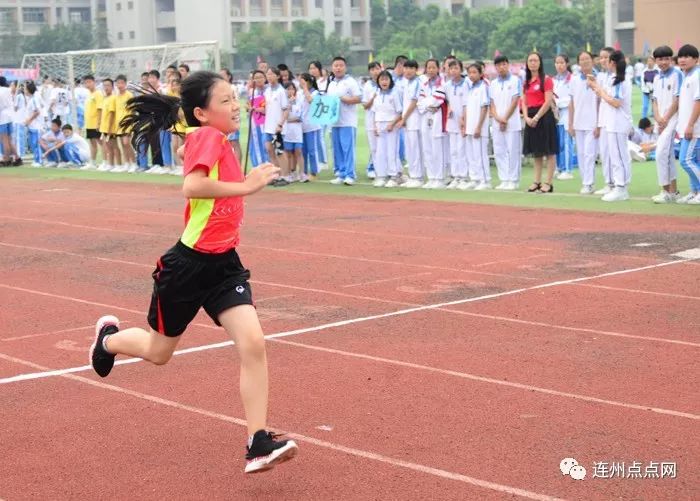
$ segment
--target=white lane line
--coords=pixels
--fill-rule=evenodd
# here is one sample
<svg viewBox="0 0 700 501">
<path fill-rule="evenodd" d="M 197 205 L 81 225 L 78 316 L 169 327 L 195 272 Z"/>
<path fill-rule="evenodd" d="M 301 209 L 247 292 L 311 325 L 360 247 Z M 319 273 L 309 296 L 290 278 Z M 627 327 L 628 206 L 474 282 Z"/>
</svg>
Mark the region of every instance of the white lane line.
<svg viewBox="0 0 700 501">
<path fill-rule="evenodd" d="M 382 455 L 374 452 L 366 451 L 333 443 L 297 433 L 271 428 L 271 431 L 284 433 L 290 439 L 364 459 L 380 462 L 385 464 L 471 485 L 498 492 L 540 501 L 554 501 L 558 498 L 550 496 L 457 473 Z M 161 405 L 244 427 L 248 427 L 245 420 L 144 393 L 80 376 L 65 374 L 65 378 L 99 388 L 112 391 Z M 36 364 L 0 354 L 0 358 L 27 365 L 34 368 L 47 369 Z"/>
<path fill-rule="evenodd" d="M 399 280 L 421 276 L 429 275 L 433 272 L 422 272 L 424 273 L 419 273 L 383 279 L 369 281 L 350 284 L 341 286 L 343 288 L 347 288 L 363 286 Z"/>
<path fill-rule="evenodd" d="M 551 324 L 542 322 L 530 321 L 514 318 L 481 314 L 446 308 L 437 308 L 437 310 L 457 314 L 511 322 L 536 326 L 540 326 L 569 331 L 582 332 L 608 336 L 659 342 L 689 346 L 699 347 L 700 344 L 681 340 L 644 336 L 608 331 Z M 258 280 L 250 280 L 252 284 L 323 294 L 382 303 L 414 307 L 420 307 L 425 305 L 414 303 L 346 293 L 329 290 L 284 284 Z M 5 246 L 23 249 L 62 254 L 85 258 L 117 263 L 152 269 L 152 265 L 122 260 L 116 260 L 58 250 L 12 244 L 0 242 L 0 246 Z M 685 261 L 680 264 L 698 264 L 691 261 Z"/>
<path fill-rule="evenodd" d="M 617 401 L 561 391 L 514 382 L 485 377 L 473 374 L 439 368 L 392 359 L 312 345 L 285 340 L 275 339 L 275 343 L 348 357 L 355 358 L 430 372 L 491 384 L 518 389 L 593 403 L 608 405 L 643 411 L 649 411 L 660 414 L 696 420 L 700 420 L 700 415 L 679 411 Z"/>
<path fill-rule="evenodd" d="M 700 297 L 696 296 L 692 296 L 670 293 L 660 292 L 626 288 L 616 287 L 594 284 L 575 284 L 576 286 L 594 288 L 599 289 L 616 291 L 632 293 L 639 294 L 651 295 L 681 299 L 700 300 Z"/>
</svg>

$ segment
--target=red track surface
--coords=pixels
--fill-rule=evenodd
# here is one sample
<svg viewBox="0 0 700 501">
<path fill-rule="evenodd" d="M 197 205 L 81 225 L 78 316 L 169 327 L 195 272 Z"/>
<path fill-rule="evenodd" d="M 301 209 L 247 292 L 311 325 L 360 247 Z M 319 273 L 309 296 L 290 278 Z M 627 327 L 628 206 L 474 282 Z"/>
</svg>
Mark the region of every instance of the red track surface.
<svg viewBox="0 0 700 501">
<path fill-rule="evenodd" d="M 149 274 L 157 257 L 176 240 L 182 225 L 182 200 L 177 187 L 88 182 L 7 180 L 0 189 L 4 209 L 0 215 L 0 375 L 1 415 L 0 499 L 197 499 L 500 499 L 512 497 L 590 499 L 698 499 L 700 461 L 699 339 L 700 267 L 694 262 L 666 264 L 676 252 L 699 246 L 696 220 L 532 210 L 485 206 L 285 194 L 270 190 L 249 199 L 240 255 L 253 272 L 254 291 L 268 342 L 271 377 L 270 426 L 290 432 L 300 443 L 301 456 L 271 473 L 250 478 L 242 475 L 245 429 L 237 389 L 237 357 L 231 345 L 182 354 L 162 368 L 139 362 L 118 366 L 105 381 L 84 369 L 94 319 L 114 312 L 128 325 L 143 325 L 151 287 Z M 677 479 L 592 478 L 595 461 L 676 462 Z M 182 340 L 181 348 L 204 346 L 228 340 L 201 314 Z M 559 461 L 572 456 L 588 469 L 587 479 L 578 482 L 559 472 Z M 7 378 L 32 372 L 42 377 L 19 380 Z M 76 372 L 45 375 L 45 371 L 71 368 Z"/>
</svg>

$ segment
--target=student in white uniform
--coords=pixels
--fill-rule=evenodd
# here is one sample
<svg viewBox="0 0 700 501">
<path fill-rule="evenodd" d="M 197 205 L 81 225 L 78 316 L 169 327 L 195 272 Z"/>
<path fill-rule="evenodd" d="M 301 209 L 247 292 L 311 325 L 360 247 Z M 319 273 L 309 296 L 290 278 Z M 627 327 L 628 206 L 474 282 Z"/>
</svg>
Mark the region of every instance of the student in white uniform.
<svg viewBox="0 0 700 501">
<path fill-rule="evenodd" d="M 286 172 L 281 173 L 286 179 L 289 184 L 298 180 L 302 182 L 308 182 L 308 177 L 303 172 L 303 160 L 302 156 L 303 142 L 303 112 L 305 108 L 303 96 L 298 96 L 296 87 L 292 81 L 288 81 L 284 86 L 287 93 L 288 105 L 288 111 L 285 122 L 282 128 L 283 145 L 287 161 L 286 164 Z"/>
<path fill-rule="evenodd" d="M 448 80 L 445 85 L 445 91 L 447 98 L 448 108 L 447 131 L 449 135 L 450 160 L 449 165 L 450 174 L 452 178 L 451 182 L 447 185 L 447 189 L 456 189 L 468 183 L 468 171 L 466 157 L 466 141 L 462 133 L 461 126 L 464 109 L 469 88 L 468 81 L 462 76 L 463 70 L 463 65 L 461 61 L 454 59 L 448 63 Z"/>
<path fill-rule="evenodd" d="M 404 132 L 406 156 L 408 163 L 409 180 L 401 186 L 409 188 L 416 188 L 421 186 L 424 174 L 420 132 L 422 115 L 417 111 L 417 105 L 420 93 L 421 83 L 420 78 L 417 76 L 418 64 L 415 60 L 409 60 L 404 63 L 404 83 L 402 101 L 402 107 L 403 111 L 402 122 Z"/>
<path fill-rule="evenodd" d="M 493 144 L 494 155 L 500 183 L 495 189 L 512 191 L 518 189 L 521 174 L 522 144 L 521 134 L 522 122 L 518 108 L 519 100 L 522 94 L 522 81 L 516 76 L 511 73 L 509 61 L 505 55 L 500 55 L 495 58 L 494 62 L 498 76 L 489 86 L 491 105 Z"/>
<path fill-rule="evenodd" d="M 85 126 L 85 105 L 87 100 L 90 96 L 90 92 L 85 86 L 80 83 L 80 79 L 76 81 L 76 86 L 73 92 L 74 96 L 74 101 L 76 105 L 77 123 L 78 128 L 78 132 L 81 133 Z"/>
<path fill-rule="evenodd" d="M 467 96 L 463 120 L 464 126 L 463 133 L 466 137 L 466 147 L 468 170 L 470 181 L 464 189 L 486 190 L 491 188 L 491 178 L 488 151 L 489 127 L 487 118 L 490 106 L 489 87 L 487 83 L 482 80 L 482 67 L 475 63 L 468 66 L 467 71 L 471 86 Z"/>
<path fill-rule="evenodd" d="M 417 105 L 418 111 L 423 115 L 421 121 L 421 140 L 423 167 L 428 180 L 422 187 L 426 189 L 437 189 L 446 187 L 444 180 L 445 173 L 444 142 L 446 135 L 447 103 L 442 79 L 438 75 L 440 64 L 437 59 L 429 59 L 425 66 L 425 78 L 421 85 L 419 99 Z"/>
<path fill-rule="evenodd" d="M 627 144 L 628 135 L 632 125 L 631 105 L 632 89 L 632 83 L 626 76 L 626 63 L 624 54 L 620 51 L 613 51 L 610 55 L 608 67 L 611 74 L 610 85 L 606 88 L 595 85 L 596 92 L 603 102 L 610 106 L 607 112 L 606 129 L 608 142 L 607 147 L 614 185 L 613 189 L 602 197 L 603 201 L 611 202 L 629 200 L 629 194 L 627 188 L 631 180 L 631 160 Z"/>
<path fill-rule="evenodd" d="M 595 82 L 598 74 L 593 67 L 593 54 L 583 50 L 578 56 L 578 63 L 581 68 L 580 74 L 573 77 L 571 84 L 571 100 L 569 107 L 568 127 L 569 135 L 575 139 L 580 174 L 582 183 L 581 194 L 594 194 L 595 164 L 598 148 L 598 139 L 594 136 L 598 121 L 598 97 L 588 80 Z"/>
<path fill-rule="evenodd" d="M 51 100 L 50 105 L 51 117 L 52 119 L 59 118 L 62 123 L 69 123 L 70 121 L 71 100 L 70 93 L 65 87 L 63 81 L 57 79 L 54 87 L 51 92 Z"/>
<path fill-rule="evenodd" d="M 677 195 L 677 172 L 674 149 L 674 142 L 678 117 L 678 101 L 683 80 L 683 74 L 678 68 L 672 67 L 673 59 L 673 50 L 667 46 L 656 47 L 653 53 L 656 64 L 659 68 L 659 72 L 655 77 L 653 82 L 652 103 L 653 116 L 656 123 L 654 132 L 658 134 L 655 151 L 657 175 L 661 189 L 660 193 L 652 198 L 652 202 L 662 204 L 675 202 Z"/>
<path fill-rule="evenodd" d="M 557 134 L 559 145 L 559 152 L 556 157 L 557 167 L 557 173 L 556 178 L 560 180 L 570 180 L 574 178 L 573 173 L 576 158 L 573 138 L 567 132 L 569 109 L 571 98 L 571 92 L 572 74 L 569 67 L 569 57 L 565 54 L 560 54 L 555 57 L 555 66 L 557 73 L 553 80 L 554 82 L 554 98 L 555 104 L 554 109 L 557 119 Z"/>
<path fill-rule="evenodd" d="M 25 124 L 27 117 L 27 100 L 22 87 L 15 82 L 14 103 L 13 130 L 13 136 L 12 137 L 14 146 L 20 159 L 25 155 L 27 147 L 27 128 Z"/>
<path fill-rule="evenodd" d="M 377 82 L 377 78 L 382 69 L 380 64 L 376 61 L 368 64 L 369 80 L 363 85 L 362 100 L 362 105 L 365 111 L 365 127 L 369 148 L 369 156 L 367 168 L 367 172 L 368 178 L 373 179 L 376 177 L 376 173 L 374 163 L 376 157 L 377 137 L 375 130 L 375 123 L 373 107 L 374 99 L 379 89 Z"/>
<path fill-rule="evenodd" d="M 690 192 L 685 196 L 677 199 L 677 203 L 700 205 L 700 68 L 698 64 L 699 55 L 698 50 L 695 46 L 688 44 L 681 47 L 678 52 L 679 66 L 684 73 L 684 80 L 679 97 L 679 109 L 676 130 L 681 139 L 680 153 L 679 157 L 681 165 L 690 178 Z"/>
<path fill-rule="evenodd" d="M 379 88 L 373 100 L 373 114 L 375 122 L 374 128 L 377 141 L 377 145 L 375 161 L 376 178 L 374 183 L 374 187 L 397 187 L 400 183 L 400 174 L 399 170 L 400 162 L 398 157 L 399 151 L 398 143 L 399 139 L 399 126 L 402 115 L 402 103 L 400 90 L 395 87 L 392 75 L 389 71 L 385 70 L 379 74 L 376 82 Z"/>
<path fill-rule="evenodd" d="M 609 117 L 610 106 L 603 100 L 599 99 L 598 120 L 598 126 L 594 134 L 598 139 L 599 152 L 605 186 L 601 189 L 594 192 L 597 195 L 605 195 L 611 192 L 614 186 L 612 176 L 612 172 L 609 159 L 608 144 L 608 137 L 606 133 L 606 127 Z M 600 70 L 596 77 L 596 82 L 599 88 L 605 88 L 609 86 L 609 80 L 614 77 L 610 75 L 608 66 L 610 54 L 615 50 L 610 47 L 605 47 L 599 51 L 599 58 Z"/>
<path fill-rule="evenodd" d="M 277 155 L 273 144 L 277 135 L 281 133 L 284 122 L 288 113 L 288 101 L 286 91 L 279 82 L 280 76 L 280 71 L 274 67 L 267 70 L 267 77 L 268 85 L 264 91 L 265 107 L 265 121 L 263 129 L 264 137 L 264 142 L 268 157 L 275 166 L 279 166 Z M 289 183 L 281 176 L 273 183 L 275 186 Z"/>
</svg>

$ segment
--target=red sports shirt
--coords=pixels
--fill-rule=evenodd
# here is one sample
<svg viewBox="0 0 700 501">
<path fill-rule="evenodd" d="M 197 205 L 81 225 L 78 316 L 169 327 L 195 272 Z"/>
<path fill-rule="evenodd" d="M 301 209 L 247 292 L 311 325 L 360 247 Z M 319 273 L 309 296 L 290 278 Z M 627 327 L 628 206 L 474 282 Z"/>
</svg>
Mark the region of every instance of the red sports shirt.
<svg viewBox="0 0 700 501">
<path fill-rule="evenodd" d="M 544 91 L 543 91 L 539 77 L 532 81 L 524 93 L 528 109 L 529 108 L 541 107 L 545 101 L 545 91 L 553 91 L 553 81 L 551 77 L 545 75 Z"/>
<path fill-rule="evenodd" d="M 195 250 L 206 253 L 223 253 L 237 246 L 239 242 L 239 230 L 244 214 L 242 197 L 229 197 L 217 199 L 189 199 L 185 212 L 185 229 L 181 238 L 182 243 Z M 244 182 L 244 177 L 240 165 L 225 135 L 217 129 L 207 126 L 196 128 L 188 128 L 185 143 L 184 174 L 185 176 L 197 169 L 202 169 L 210 179 L 232 182 Z"/>
</svg>

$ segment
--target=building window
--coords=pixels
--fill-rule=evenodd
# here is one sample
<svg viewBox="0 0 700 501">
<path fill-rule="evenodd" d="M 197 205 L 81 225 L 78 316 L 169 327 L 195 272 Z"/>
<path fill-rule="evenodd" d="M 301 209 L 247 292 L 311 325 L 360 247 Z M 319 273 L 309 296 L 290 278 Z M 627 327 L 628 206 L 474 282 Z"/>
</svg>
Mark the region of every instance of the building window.
<svg viewBox="0 0 700 501">
<path fill-rule="evenodd" d="M 618 10 L 617 23 L 634 22 L 634 0 L 618 0 Z"/>
<path fill-rule="evenodd" d="M 57 7 L 56 10 L 56 20 L 60 22 L 62 19 L 62 9 L 61 7 Z"/>
<path fill-rule="evenodd" d="M 129 34 L 129 38 L 133 40 L 134 38 L 135 40 L 135 33 L 134 31 L 130 31 Z"/>
<path fill-rule="evenodd" d="M 128 1 L 127 6 L 128 10 L 133 10 L 134 4 L 134 2 L 132 1 Z"/>
<path fill-rule="evenodd" d="M 117 11 L 121 11 L 121 3 L 119 2 L 117 2 L 115 6 L 115 10 Z"/>
<path fill-rule="evenodd" d="M 123 40 L 123 34 L 122 32 L 118 32 L 117 35 L 117 39 L 119 40 Z"/>
<path fill-rule="evenodd" d="M 270 5 L 271 11 L 271 15 L 275 17 L 279 17 L 283 16 L 283 5 L 282 0 L 271 0 Z"/>
<path fill-rule="evenodd" d="M 250 3 L 250 15 L 253 16 L 259 17 L 264 15 L 263 4 L 261 0 L 251 0 Z"/>
<path fill-rule="evenodd" d="M 322 9 L 323 7 L 323 0 L 315 0 L 315 7 L 318 9 Z"/>
<path fill-rule="evenodd" d="M 10 25 L 15 23 L 15 15 L 16 9 L 12 8 L 0 8 L 0 26 Z"/>
<path fill-rule="evenodd" d="M 335 32 L 338 36 L 342 36 L 342 22 L 336 22 L 335 25 Z"/>
<path fill-rule="evenodd" d="M 46 17 L 44 8 L 26 8 L 26 7 L 22 9 L 23 23 L 46 23 Z"/>
<path fill-rule="evenodd" d="M 90 23 L 90 8 L 70 8 L 69 11 L 68 16 L 71 23 Z"/>
</svg>

